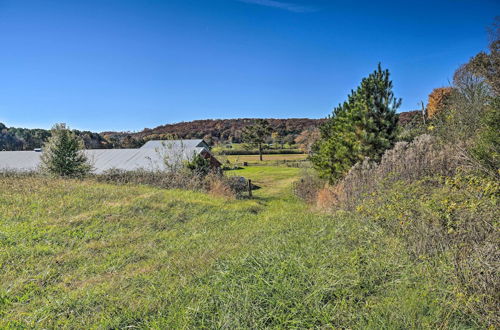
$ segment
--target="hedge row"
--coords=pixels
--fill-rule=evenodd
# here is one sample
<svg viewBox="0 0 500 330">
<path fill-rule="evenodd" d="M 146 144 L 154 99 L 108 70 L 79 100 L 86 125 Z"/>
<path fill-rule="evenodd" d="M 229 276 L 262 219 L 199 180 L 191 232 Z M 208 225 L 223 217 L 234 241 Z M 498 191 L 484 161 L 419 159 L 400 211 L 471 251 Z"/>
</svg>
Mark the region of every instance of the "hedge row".
<svg viewBox="0 0 500 330">
<path fill-rule="evenodd" d="M 216 151 L 215 154 L 220 155 L 257 155 L 260 153 L 256 150 L 224 150 L 222 151 Z M 303 152 L 297 149 L 270 149 L 266 150 L 263 150 L 263 154 L 303 154 Z"/>
</svg>

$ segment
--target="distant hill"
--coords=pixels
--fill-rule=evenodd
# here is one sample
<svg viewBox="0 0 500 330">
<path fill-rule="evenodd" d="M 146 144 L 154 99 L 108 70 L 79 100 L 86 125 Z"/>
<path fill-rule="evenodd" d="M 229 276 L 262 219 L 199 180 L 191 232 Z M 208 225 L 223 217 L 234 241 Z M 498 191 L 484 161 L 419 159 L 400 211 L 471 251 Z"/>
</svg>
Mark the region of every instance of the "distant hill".
<svg viewBox="0 0 500 330">
<path fill-rule="evenodd" d="M 155 128 L 147 128 L 139 132 L 113 132 L 111 131 L 99 133 L 109 141 L 114 141 L 115 145 L 133 147 L 137 144 L 141 144 L 148 140 L 157 139 L 167 139 L 173 137 L 183 139 L 191 139 L 195 138 L 204 139 L 212 144 L 221 142 L 238 143 L 242 142 L 241 137 L 244 127 L 254 124 L 255 118 L 242 118 L 238 119 L 214 119 L 198 120 L 162 125 Z M 285 119 L 277 119 L 271 118 L 267 119 L 274 131 L 279 133 L 286 142 L 292 142 L 302 131 L 319 127 L 326 119 L 293 118 Z M 415 118 L 420 115 L 420 111 L 410 111 L 400 113 L 400 124 L 404 126 Z"/>
<path fill-rule="evenodd" d="M 414 111 L 409 111 L 400 113 L 399 116 L 399 125 L 404 126 L 408 124 L 414 120 L 418 119 L 422 119 L 422 112 L 419 110 L 412 110 Z"/>
<path fill-rule="evenodd" d="M 164 125 L 151 129 L 147 128 L 142 131 L 134 133 L 112 132 L 103 132 L 100 134 L 110 140 L 140 139 L 144 140 L 159 139 L 165 139 L 171 137 L 185 139 L 202 138 L 212 143 L 225 142 L 240 143 L 243 129 L 248 126 L 254 124 L 255 118 L 243 118 L 239 119 L 216 119 L 198 120 Z M 324 119 L 292 118 L 290 119 L 272 119 L 267 119 L 274 131 L 279 133 L 285 139 L 292 140 L 303 131 L 317 127 L 326 120 Z"/>
<path fill-rule="evenodd" d="M 84 141 L 85 147 L 90 149 L 109 148 L 138 148 L 148 140 L 159 139 L 178 138 L 185 139 L 202 138 L 211 144 L 222 143 L 242 143 L 242 132 L 245 127 L 253 124 L 256 118 L 242 118 L 240 119 L 210 119 L 162 125 L 152 129 L 147 128 L 139 132 L 114 132 L 110 131 L 98 133 L 87 131 L 75 131 Z M 32 150 L 40 147 L 50 135 L 50 130 L 7 127 L 0 122 L 0 150 Z M 293 142 L 296 137 L 303 131 L 319 127 L 326 119 L 293 118 L 287 119 L 272 119 L 267 119 L 274 131 L 278 133 L 281 140 L 287 143 Z M 400 112 L 400 124 L 404 126 L 421 116 L 419 111 Z"/>
</svg>

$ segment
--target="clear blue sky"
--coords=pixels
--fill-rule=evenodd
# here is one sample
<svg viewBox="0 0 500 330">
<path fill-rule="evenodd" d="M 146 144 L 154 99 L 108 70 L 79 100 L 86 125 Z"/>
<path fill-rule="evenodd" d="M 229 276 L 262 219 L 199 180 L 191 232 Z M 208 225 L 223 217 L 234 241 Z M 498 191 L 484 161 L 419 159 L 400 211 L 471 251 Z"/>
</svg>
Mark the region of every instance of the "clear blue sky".
<svg viewBox="0 0 500 330">
<path fill-rule="evenodd" d="M 321 118 L 326 116 L 380 62 L 391 71 L 397 96 L 403 98 L 402 111 L 418 108 L 418 101 L 425 100 L 433 88 L 448 84 L 456 67 L 487 46 L 487 28 L 500 13 L 500 0 L 401 1 L 269 0 L 59 0 L 0 0 L 0 120 L 9 126 L 49 128 L 54 122 L 67 122 L 72 128 L 95 130 L 138 130 L 167 123 L 209 118 L 270 117 L 280 118 L 295 117 Z"/>
</svg>

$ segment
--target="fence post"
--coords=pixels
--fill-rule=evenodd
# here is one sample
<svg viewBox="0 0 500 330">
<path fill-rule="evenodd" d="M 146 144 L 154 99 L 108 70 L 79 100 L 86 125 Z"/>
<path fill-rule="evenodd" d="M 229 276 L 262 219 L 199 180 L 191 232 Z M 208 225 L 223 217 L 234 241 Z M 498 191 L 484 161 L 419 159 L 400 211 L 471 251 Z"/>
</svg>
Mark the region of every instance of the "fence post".
<svg viewBox="0 0 500 330">
<path fill-rule="evenodd" d="M 252 188 L 251 179 L 249 179 L 248 182 L 248 189 L 249 197 L 252 197 Z"/>
</svg>

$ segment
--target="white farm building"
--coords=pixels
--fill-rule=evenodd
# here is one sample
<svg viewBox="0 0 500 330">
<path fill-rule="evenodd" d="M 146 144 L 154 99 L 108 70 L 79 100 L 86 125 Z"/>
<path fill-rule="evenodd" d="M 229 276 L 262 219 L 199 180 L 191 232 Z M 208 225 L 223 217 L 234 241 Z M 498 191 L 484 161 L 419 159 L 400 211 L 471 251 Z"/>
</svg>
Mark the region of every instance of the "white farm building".
<svg viewBox="0 0 500 330">
<path fill-rule="evenodd" d="M 93 167 L 93 173 L 98 174 L 111 169 L 115 169 L 127 171 L 140 170 L 138 169 L 151 171 L 160 170 L 165 170 L 186 161 L 192 160 L 196 155 L 200 155 L 205 158 L 210 160 L 212 167 L 218 167 L 221 165 L 210 151 L 208 144 L 201 140 L 185 140 L 149 141 L 139 149 L 92 149 L 84 151 Z M 22 172 L 35 171 L 39 168 L 41 155 L 44 150 L 35 150 L 33 151 L 0 151 L 0 171 L 15 171 Z"/>
</svg>

